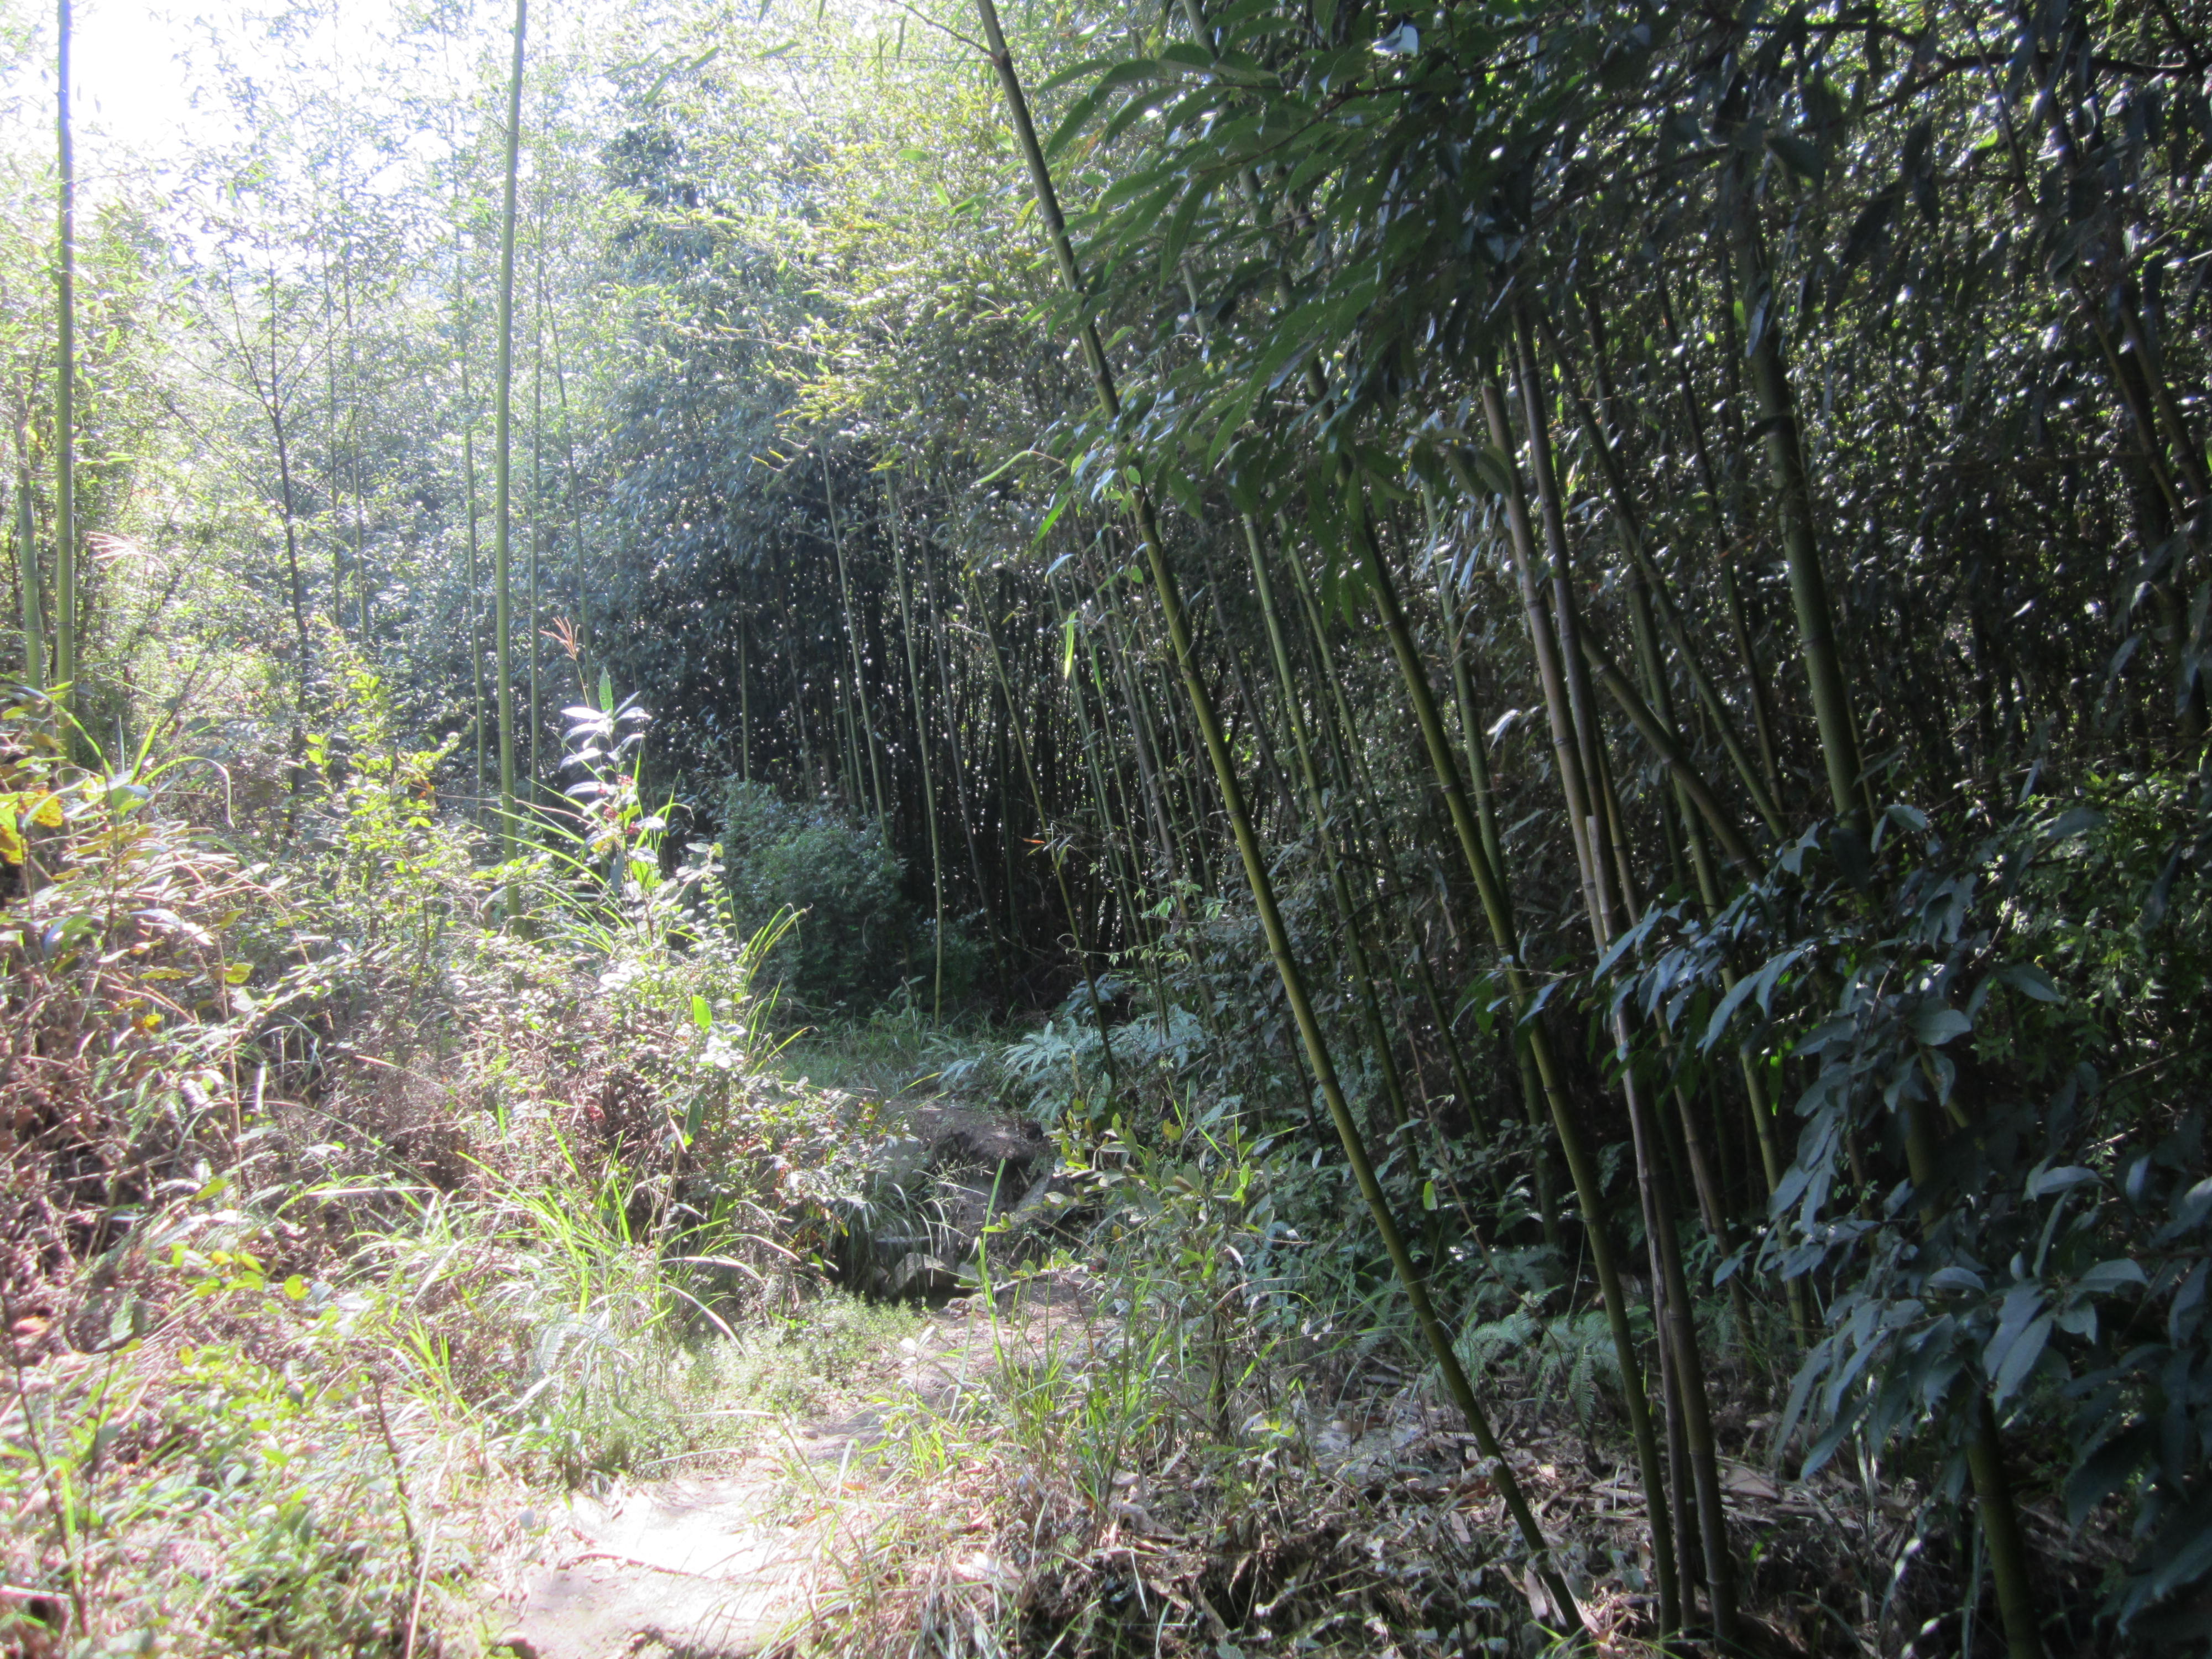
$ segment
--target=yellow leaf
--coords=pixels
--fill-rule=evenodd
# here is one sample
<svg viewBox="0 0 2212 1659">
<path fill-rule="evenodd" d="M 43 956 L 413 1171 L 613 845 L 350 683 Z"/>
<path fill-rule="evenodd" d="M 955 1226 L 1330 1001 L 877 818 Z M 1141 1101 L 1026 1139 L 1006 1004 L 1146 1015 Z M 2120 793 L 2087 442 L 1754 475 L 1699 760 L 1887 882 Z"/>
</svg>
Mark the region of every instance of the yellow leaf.
<svg viewBox="0 0 2212 1659">
<path fill-rule="evenodd" d="M 235 986 L 244 983 L 251 975 L 253 970 L 252 963 L 240 962 L 230 964 L 225 970 L 224 976 L 226 983 Z"/>
<path fill-rule="evenodd" d="M 44 795 L 30 815 L 30 822 L 46 827 L 58 829 L 64 822 L 62 803 L 58 795 L 49 793 Z"/>
</svg>

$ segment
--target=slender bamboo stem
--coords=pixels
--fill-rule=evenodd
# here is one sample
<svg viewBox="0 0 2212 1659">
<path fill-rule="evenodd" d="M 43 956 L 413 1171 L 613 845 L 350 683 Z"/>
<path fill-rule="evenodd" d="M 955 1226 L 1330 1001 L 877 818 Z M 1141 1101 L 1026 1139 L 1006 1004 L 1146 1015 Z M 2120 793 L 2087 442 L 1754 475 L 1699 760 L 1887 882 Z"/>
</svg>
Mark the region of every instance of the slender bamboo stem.
<svg viewBox="0 0 2212 1659">
<path fill-rule="evenodd" d="M 864 743 L 878 833 L 889 845 L 888 817 L 872 715 L 868 704 L 866 667 L 859 617 L 854 605 L 844 544 L 835 496 L 829 458 L 825 451 L 821 456 L 824 488 L 824 497 L 836 566 L 844 626 L 848 643 L 857 708 L 848 717 L 858 721 L 860 739 Z M 859 758 L 856 754 L 852 763 L 857 770 Z"/>
<path fill-rule="evenodd" d="M 33 692 L 45 689 L 46 659 L 41 572 L 36 539 L 32 477 L 27 460 L 28 447 L 27 433 L 21 446 L 26 458 L 16 477 L 15 525 L 18 563 L 18 582 L 24 642 L 24 682 Z"/>
<path fill-rule="evenodd" d="M 562 349 L 558 315 L 548 318 L 553 346 L 555 374 L 564 453 L 564 489 L 566 510 L 574 544 L 573 582 L 576 613 L 574 635 L 576 645 L 578 674 L 589 684 L 586 670 L 592 653 L 591 614 L 586 547 L 578 480 L 573 429 L 566 390 L 565 363 Z"/>
<path fill-rule="evenodd" d="M 1699 659 L 1665 582 L 1645 548 L 1640 520 L 1619 457 L 1580 392 L 1569 382 L 1570 400 L 1607 484 L 1617 527 L 1632 566 L 1631 606 L 1639 627 L 1649 629 L 1650 606 L 1655 604 L 1680 662 L 1695 690 L 1760 819 L 1778 841 L 1784 836 L 1784 821 L 1762 775 L 1735 732 L 1734 720 Z M 1668 728 L 1675 726 L 1662 676 L 1650 682 L 1653 708 Z M 1539 321 L 1564 370 L 1568 365 L 1564 346 L 1548 318 L 1539 313 Z M 1725 848 L 1729 840 L 1717 825 L 1715 832 Z"/>
<path fill-rule="evenodd" d="M 539 808 L 545 783 L 540 749 L 543 724 L 541 701 L 541 660 L 544 623 L 541 580 L 540 544 L 544 505 L 542 477 L 544 280 L 544 206 L 541 192 L 533 240 L 534 275 L 532 319 L 532 377 L 530 505 L 526 562 L 527 613 L 526 619 L 528 727 L 527 800 L 533 810 Z"/>
<path fill-rule="evenodd" d="M 1775 485 L 1801 650 L 1834 811 L 1839 819 L 1863 829 L 1871 813 L 1849 694 L 1821 562 L 1813 491 L 1783 350 L 1778 307 L 1765 301 L 1770 281 L 1741 161 L 1735 163 L 1729 218 L 1747 311 L 1761 320 L 1748 352 L 1765 436 L 1765 454 Z"/>
<path fill-rule="evenodd" d="M 953 693 L 947 637 L 949 625 L 939 607 L 927 535 L 919 543 L 917 556 L 921 567 L 924 599 L 954 788 L 954 803 L 963 831 L 980 915 L 992 945 L 994 967 L 1002 988 L 1006 980 L 1002 939 L 991 920 L 989 890 L 983 876 L 975 832 L 975 814 L 969 802 L 967 760 L 961 744 L 959 704 Z"/>
<path fill-rule="evenodd" d="M 1191 709 L 1207 750 L 1260 918 L 1310 1060 L 1358 1182 L 1452 1397 L 1467 1419 L 1482 1452 L 1495 1463 L 1494 1479 L 1526 1546 L 1536 1558 L 1555 1604 L 1579 1626 L 1580 1613 L 1480 1407 L 1396 1228 L 1350 1112 L 1278 908 L 1264 854 L 1253 833 L 1235 773 L 1193 654 L 1191 638 L 1147 489 L 1134 491 L 1134 514 Z M 1086 291 L 994 1 L 976 0 L 983 32 L 1030 173 L 1040 212 L 1069 290 L 1079 300 Z M 1103 414 L 1117 418 L 1121 404 L 1103 346 L 1093 324 L 1081 324 L 1081 341 Z"/>
<path fill-rule="evenodd" d="M 1371 1048 L 1380 1070 L 1395 1123 L 1405 1123 L 1412 1116 L 1376 993 L 1358 912 L 1345 876 L 1306 728 L 1292 665 L 1278 611 L 1256 523 L 1250 514 L 1243 514 L 1240 520 L 1304 790 L 1309 823 L 1326 869 Z M 1464 1103 L 1474 1112 L 1473 1101 Z"/>
<path fill-rule="evenodd" d="M 1496 792 L 1462 635 L 1464 631 L 1447 573 L 1440 567 L 1434 571 L 1462 730 L 1462 744 L 1468 763 L 1468 779 L 1477 812 L 1484 851 L 1494 871 L 1503 872 L 1504 866 L 1497 811 Z M 1545 1115 L 1534 1060 L 1516 1030 L 1507 1036 L 1522 1096 L 1524 1116 L 1536 1140 L 1532 1151 L 1533 1175 L 1540 1221 L 1547 1244 L 1556 1250 L 1563 1247 L 1548 1148 L 1542 1143 Z M 1509 914 L 1508 927 L 1518 927 Z"/>
<path fill-rule="evenodd" d="M 516 0 L 513 39 L 513 63 L 507 95 L 505 166 L 497 301 L 497 351 L 495 380 L 495 666 L 498 703 L 500 804 L 505 856 L 511 860 L 518 850 L 515 807 L 514 703 L 512 657 L 511 574 L 513 313 L 517 191 L 528 0 Z"/>
<path fill-rule="evenodd" d="M 1113 1047 L 1086 934 L 1067 881 L 1062 849 L 1054 842 L 1027 733 L 1020 719 L 1015 696 L 995 634 L 986 616 L 986 630 L 992 661 L 1006 707 L 1009 730 L 1016 744 L 1038 823 L 1038 834 L 1051 866 L 1070 933 L 1070 940 L 1080 964 L 1100 1042 L 1110 1092 L 1120 1089 Z"/>
<path fill-rule="evenodd" d="M 737 626 L 738 654 L 740 752 L 740 779 L 749 785 L 752 781 L 751 746 L 752 731 L 750 702 L 750 678 L 749 647 L 750 620 L 749 616 L 740 614 Z"/>
<path fill-rule="evenodd" d="M 1633 874 L 1619 835 L 1620 810 L 1607 779 L 1601 739 L 1583 666 L 1563 499 L 1553 464 L 1544 401 L 1540 392 L 1531 332 L 1523 319 L 1514 342 L 1528 453 L 1551 566 L 1553 614 L 1564 672 L 1546 680 L 1547 702 L 1571 804 L 1578 790 L 1589 824 L 1584 880 L 1594 947 L 1601 954 L 1610 947 L 1634 891 Z M 1622 1088 L 1631 1118 L 1655 1274 L 1656 1309 L 1668 1346 L 1670 1419 L 1679 1414 L 1703 1545 L 1709 1608 L 1716 1637 L 1725 1650 L 1740 1640 L 1733 1558 L 1728 1541 L 1704 1372 L 1674 1229 L 1676 1209 L 1664 1155 L 1634 1065 L 1632 1032 L 1626 1006 L 1616 1000 L 1611 1015 Z M 1608 842 L 1620 848 L 1618 906 L 1605 856 Z"/>
<path fill-rule="evenodd" d="M 471 337 L 464 264 L 464 244 L 457 185 L 454 203 L 454 301 L 464 453 L 463 480 L 465 505 L 465 607 L 466 620 L 466 644 L 471 663 L 471 726 L 473 750 L 470 817 L 482 823 L 485 754 L 484 705 L 481 624 L 477 482 L 474 453 L 475 410 L 471 378 Z"/>
<path fill-rule="evenodd" d="M 1597 1188 L 1541 1038 L 1542 1025 L 1530 1021 L 1531 1046 L 1577 1189 L 1622 1371 L 1650 1518 L 1655 1565 L 1660 1579 L 1662 1624 L 1680 1627 L 1686 1588 L 1675 1573 L 1673 1516 L 1622 1290 L 1612 1258 Z M 1590 809 L 1560 664 L 1561 655 L 1534 574 L 1535 543 L 1517 467 L 1506 465 L 1508 541 L 1541 686 L 1586 906 L 1596 926 L 1605 912 L 1597 890 Z M 1503 457 L 1511 458 L 1516 448 L 1504 398 L 1493 377 L 1485 374 L 1480 397 L 1493 444 Z M 1504 955 L 1509 951 L 1502 895 L 1491 921 Z M 1461 840 L 1472 864 L 1480 854 L 1470 811 Z M 1516 1006 L 1525 1006 L 1526 990 L 1515 985 Z"/>
<path fill-rule="evenodd" d="M 70 106 L 73 38 L 72 0 L 58 0 L 57 231 L 56 262 L 57 307 L 54 434 L 56 491 L 54 514 L 55 556 L 55 666 L 66 752 L 75 753 L 78 738 L 72 722 L 79 708 L 77 554 L 75 492 L 76 253 L 74 143 Z"/>
<path fill-rule="evenodd" d="M 915 650 L 906 568 L 900 541 L 900 512 L 895 480 L 889 487 L 890 540 L 911 703 L 909 723 L 916 748 L 931 854 L 934 950 L 933 1018 L 941 1019 L 943 1010 L 945 917 L 945 886 L 938 811 L 919 666 Z"/>
</svg>

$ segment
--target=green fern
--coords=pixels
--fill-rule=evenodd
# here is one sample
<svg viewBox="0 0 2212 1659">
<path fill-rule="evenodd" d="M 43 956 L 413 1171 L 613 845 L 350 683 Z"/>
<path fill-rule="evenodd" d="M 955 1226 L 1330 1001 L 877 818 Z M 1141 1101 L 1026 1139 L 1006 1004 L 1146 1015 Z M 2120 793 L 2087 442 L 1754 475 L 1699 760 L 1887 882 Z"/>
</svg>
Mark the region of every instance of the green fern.
<svg viewBox="0 0 2212 1659">
<path fill-rule="evenodd" d="M 1546 1322 L 1523 1307 L 1464 1331 L 1454 1344 L 1456 1355 L 1472 1375 L 1497 1368 L 1520 1382 L 1527 1395 L 1541 1398 L 1564 1396 L 1587 1432 L 1607 1393 L 1617 1395 L 1621 1387 L 1619 1364 L 1604 1314 L 1595 1310 Z"/>
<path fill-rule="evenodd" d="M 1462 1332 L 1454 1346 L 1456 1356 L 1469 1375 L 1482 1375 L 1502 1355 L 1528 1347 L 1542 1328 L 1537 1317 L 1524 1309 L 1516 1309 L 1498 1320 L 1474 1326 Z"/>
</svg>

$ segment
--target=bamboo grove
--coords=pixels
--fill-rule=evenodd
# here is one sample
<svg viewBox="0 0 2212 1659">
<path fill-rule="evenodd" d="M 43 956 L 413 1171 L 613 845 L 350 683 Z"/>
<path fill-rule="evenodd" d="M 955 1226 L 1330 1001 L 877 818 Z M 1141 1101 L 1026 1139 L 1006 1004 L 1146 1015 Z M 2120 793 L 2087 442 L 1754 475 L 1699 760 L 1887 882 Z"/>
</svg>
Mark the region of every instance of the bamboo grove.
<svg viewBox="0 0 2212 1659">
<path fill-rule="evenodd" d="M 336 550 L 321 629 L 404 684 L 423 728 L 454 732 L 453 792 L 518 826 L 560 803 L 555 635 L 590 701 L 600 672 L 655 711 L 653 777 L 708 840 L 727 779 L 837 806 L 894 849 L 930 925 L 900 973 L 920 1003 L 1066 1007 L 1103 1102 L 1138 1100 L 1147 1027 L 1194 1019 L 1222 1091 L 1342 1170 L 1340 1224 L 1409 1302 L 1443 1394 L 1499 1459 L 1455 1321 L 1474 1281 L 1538 1262 L 1530 1306 L 1602 1310 L 1662 1629 L 1741 1651 L 1752 1562 L 1722 1487 L 1748 1401 L 1793 1468 L 1893 1461 L 1968 1511 L 2012 1656 L 2200 1636 L 2212 1540 L 2204 1124 L 2212 469 L 2206 454 L 2212 16 L 2197 0 L 1730 8 L 1188 1 L 1132 8 L 970 3 L 621 22 L 540 64 L 516 10 L 456 159 L 423 189 L 410 268 L 380 275 L 388 349 L 429 367 L 423 404 L 384 432 L 349 553 L 341 488 L 313 528 Z M 2025 1511 L 2043 1501 L 2128 1539 L 2125 1565 L 2087 1589 L 2041 1575 Z M 1501 1457 L 1495 1478 L 1564 1626 L 1578 1617 L 1566 1573 Z M 317 592 L 293 552 L 285 578 L 304 708 Z M 260 314 L 270 341 L 291 324 L 270 274 Z"/>
</svg>

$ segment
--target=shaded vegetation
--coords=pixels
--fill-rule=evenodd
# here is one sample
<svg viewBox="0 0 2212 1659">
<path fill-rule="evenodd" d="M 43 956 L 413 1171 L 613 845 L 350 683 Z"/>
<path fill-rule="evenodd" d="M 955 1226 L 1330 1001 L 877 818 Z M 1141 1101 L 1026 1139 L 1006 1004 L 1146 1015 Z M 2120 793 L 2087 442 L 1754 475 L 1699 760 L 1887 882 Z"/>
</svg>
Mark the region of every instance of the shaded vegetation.
<svg viewBox="0 0 2212 1659">
<path fill-rule="evenodd" d="M 220 1651 L 428 1650 L 501 1545 L 431 1523 L 514 1484 L 634 1479 L 730 1443 L 714 1425 L 814 1397 L 761 1378 L 765 1328 L 832 1382 L 903 1329 L 817 1296 L 824 1279 L 983 1299 L 1022 1277 L 1071 1329 L 959 1406 L 902 1404 L 848 1601 L 794 1643 L 985 1652 L 1527 1650 L 1577 1637 L 1727 1652 L 2194 1651 L 2212 1631 L 2212 1169 L 2206 1161 L 2212 472 L 2204 442 L 2212 18 L 2197 1 L 1923 9 L 1213 4 L 874 7 L 790 17 L 613 9 L 553 38 L 454 5 L 379 25 L 393 81 L 307 72 L 323 14 L 293 14 L 274 80 L 218 53 L 205 88 L 240 124 L 191 158 L 177 194 L 79 208 L 75 291 L 48 283 L 46 134 L 12 136 L 0 365 L 13 413 L 11 700 L 0 756 L 10 1446 L 7 1615 L 85 1643 L 168 1621 Z M 1394 1474 L 1328 1449 L 1334 1399 L 1403 1455 Z M 942 1578 L 951 1494 L 972 1505 L 991 1570 Z M 405 1554 L 334 1520 L 398 1510 Z"/>
</svg>

